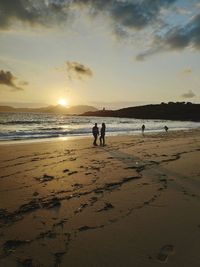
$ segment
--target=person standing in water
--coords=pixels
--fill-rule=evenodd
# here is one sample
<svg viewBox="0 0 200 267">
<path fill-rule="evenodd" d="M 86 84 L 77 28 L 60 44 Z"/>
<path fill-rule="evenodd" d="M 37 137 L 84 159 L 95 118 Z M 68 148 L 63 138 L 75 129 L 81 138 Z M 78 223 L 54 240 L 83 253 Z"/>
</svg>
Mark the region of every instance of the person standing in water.
<svg viewBox="0 0 200 267">
<path fill-rule="evenodd" d="M 99 128 L 97 127 L 97 123 L 95 123 L 95 125 L 92 129 L 93 137 L 94 135 L 94 140 L 93 145 L 96 146 L 97 146 L 97 143 L 96 143 L 99 133 Z"/>
<path fill-rule="evenodd" d="M 145 127 L 144 123 L 142 126 L 142 134 L 144 134 Z"/>
<path fill-rule="evenodd" d="M 165 131 L 166 131 L 167 133 L 169 128 L 166 126 L 164 126 Z"/>
<path fill-rule="evenodd" d="M 106 128 L 105 123 L 102 123 L 102 125 L 100 133 L 101 133 L 100 138 L 100 146 L 105 146 L 105 130 Z"/>
</svg>

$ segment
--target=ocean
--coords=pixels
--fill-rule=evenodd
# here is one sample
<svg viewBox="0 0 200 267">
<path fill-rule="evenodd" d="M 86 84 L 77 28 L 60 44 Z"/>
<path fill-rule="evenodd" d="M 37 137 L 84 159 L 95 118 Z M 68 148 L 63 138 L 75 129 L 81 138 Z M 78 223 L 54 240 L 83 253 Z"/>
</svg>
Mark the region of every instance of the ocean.
<svg viewBox="0 0 200 267">
<path fill-rule="evenodd" d="M 102 122 L 106 122 L 106 135 L 129 135 L 141 133 L 141 127 L 144 123 L 146 127 L 145 132 L 160 132 L 164 131 L 163 127 L 167 124 L 169 131 L 174 130 L 184 130 L 198 128 L 200 127 L 200 122 L 159 120 L 145 120 L 135 119 L 104 117 L 70 116 L 58 114 L 22 113 L 0 113 L 0 141 L 27 140 L 33 140 L 55 138 L 86 136 L 91 136 L 91 130 L 95 122 L 98 123 L 99 128 Z"/>
</svg>

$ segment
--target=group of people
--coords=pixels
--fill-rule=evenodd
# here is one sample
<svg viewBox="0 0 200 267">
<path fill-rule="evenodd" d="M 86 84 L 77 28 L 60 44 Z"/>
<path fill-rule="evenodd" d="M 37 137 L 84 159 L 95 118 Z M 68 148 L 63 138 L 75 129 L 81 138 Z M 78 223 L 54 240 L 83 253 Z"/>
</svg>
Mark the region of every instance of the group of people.
<svg viewBox="0 0 200 267">
<path fill-rule="evenodd" d="M 143 123 L 142 128 L 142 134 L 144 134 L 145 129 L 145 125 Z M 164 128 L 166 132 L 168 132 L 168 128 L 169 129 L 165 124 Z"/>
<path fill-rule="evenodd" d="M 97 144 L 97 140 L 100 132 L 99 142 L 100 140 L 100 146 L 105 146 L 105 135 L 106 127 L 105 123 L 102 123 L 102 125 L 99 133 L 99 129 L 96 122 L 94 126 L 92 129 L 93 136 L 94 138 L 93 145 L 95 146 L 99 145 Z M 142 133 L 143 135 L 145 130 L 145 126 L 143 123 L 142 128 Z M 165 131 L 168 132 L 168 127 L 166 126 L 164 126 Z"/>
<path fill-rule="evenodd" d="M 100 131 L 100 139 L 99 137 L 100 142 L 100 146 L 105 146 L 105 133 L 106 127 L 105 123 L 102 123 L 102 125 Z M 94 135 L 94 140 L 93 145 L 95 146 L 99 145 L 97 143 L 97 141 L 99 134 L 99 129 L 97 125 L 97 123 L 95 123 L 95 125 L 92 129 L 93 137 Z"/>
</svg>

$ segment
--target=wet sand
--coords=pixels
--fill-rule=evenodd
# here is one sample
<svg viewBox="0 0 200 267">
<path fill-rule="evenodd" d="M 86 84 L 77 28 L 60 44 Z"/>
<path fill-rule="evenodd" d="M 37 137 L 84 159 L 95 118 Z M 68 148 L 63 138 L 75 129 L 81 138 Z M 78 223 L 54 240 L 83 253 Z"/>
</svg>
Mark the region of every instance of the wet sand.
<svg viewBox="0 0 200 267">
<path fill-rule="evenodd" d="M 137 136 L 107 137 L 107 147 L 91 147 L 92 139 L 85 139 L 26 144 L 0 145 L 0 267 L 24 267 L 108 266 L 119 266 L 154 267 L 163 265 L 177 267 L 200 266 L 200 130 L 155 134 L 148 134 Z"/>
</svg>

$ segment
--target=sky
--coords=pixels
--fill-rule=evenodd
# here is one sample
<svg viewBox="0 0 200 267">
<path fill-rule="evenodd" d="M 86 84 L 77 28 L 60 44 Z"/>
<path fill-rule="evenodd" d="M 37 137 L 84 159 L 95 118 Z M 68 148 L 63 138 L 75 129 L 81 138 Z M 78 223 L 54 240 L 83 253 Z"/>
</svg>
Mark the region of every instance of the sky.
<svg viewBox="0 0 200 267">
<path fill-rule="evenodd" d="M 0 0 L 0 103 L 34 106 L 39 105 L 56 105 L 61 99 L 65 99 L 69 105 L 92 105 L 97 107 L 116 108 L 138 105 L 148 103 L 158 103 L 172 101 L 200 102 L 200 0 L 73 0 Z"/>
</svg>

